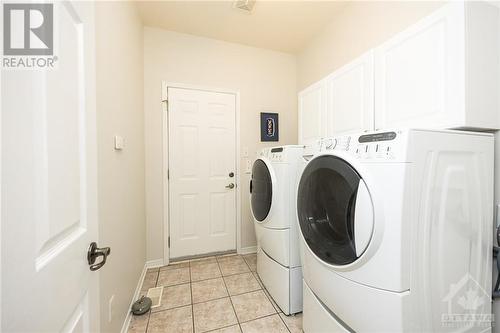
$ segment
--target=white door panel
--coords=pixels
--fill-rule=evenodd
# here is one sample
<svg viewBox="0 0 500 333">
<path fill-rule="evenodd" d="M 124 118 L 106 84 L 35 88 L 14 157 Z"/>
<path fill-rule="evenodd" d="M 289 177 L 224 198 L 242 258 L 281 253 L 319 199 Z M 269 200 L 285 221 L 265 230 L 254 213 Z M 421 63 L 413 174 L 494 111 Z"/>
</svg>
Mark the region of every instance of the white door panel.
<svg viewBox="0 0 500 333">
<path fill-rule="evenodd" d="M 236 248 L 236 191 L 225 187 L 230 183 L 235 183 L 236 177 L 229 177 L 230 172 L 235 173 L 235 110 L 235 95 L 231 94 L 176 88 L 168 88 L 169 110 L 169 176 L 170 257 L 175 258 L 222 251 L 232 250 Z"/>
<path fill-rule="evenodd" d="M 313 141 L 325 136 L 326 132 L 326 81 L 322 80 L 299 93 L 299 144 L 303 144 L 312 143 Z"/>
<path fill-rule="evenodd" d="M 94 34 L 94 8 L 92 3 L 54 2 L 54 19 L 58 27 L 56 36 L 58 61 L 56 70 L 12 70 L 2 72 L 2 255 L 2 331 L 25 331 L 73 332 L 98 330 L 97 273 L 90 272 L 86 257 L 89 244 L 97 240 L 96 163 L 95 131 Z"/>
<path fill-rule="evenodd" d="M 464 8 L 462 3 L 458 2 L 442 8 L 388 41 L 376 49 L 375 57 L 376 113 L 376 128 L 382 128 L 405 126 L 448 127 L 463 122 L 464 78 Z"/>
<path fill-rule="evenodd" d="M 345 66 L 337 70 L 326 79 L 327 91 L 327 136 L 332 136 L 347 133 L 374 129 L 374 79 L 373 50 L 354 60 Z"/>
</svg>

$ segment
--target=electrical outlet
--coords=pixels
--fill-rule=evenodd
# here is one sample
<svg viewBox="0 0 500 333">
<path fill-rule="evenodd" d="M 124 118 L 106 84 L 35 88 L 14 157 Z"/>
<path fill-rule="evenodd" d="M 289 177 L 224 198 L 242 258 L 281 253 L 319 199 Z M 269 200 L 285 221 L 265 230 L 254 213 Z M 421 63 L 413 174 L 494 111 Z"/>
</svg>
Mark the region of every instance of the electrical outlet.
<svg viewBox="0 0 500 333">
<path fill-rule="evenodd" d="M 114 306 L 113 308 L 114 299 L 115 295 L 112 295 L 109 300 L 108 303 L 108 322 L 112 322 L 114 314 Z"/>
</svg>

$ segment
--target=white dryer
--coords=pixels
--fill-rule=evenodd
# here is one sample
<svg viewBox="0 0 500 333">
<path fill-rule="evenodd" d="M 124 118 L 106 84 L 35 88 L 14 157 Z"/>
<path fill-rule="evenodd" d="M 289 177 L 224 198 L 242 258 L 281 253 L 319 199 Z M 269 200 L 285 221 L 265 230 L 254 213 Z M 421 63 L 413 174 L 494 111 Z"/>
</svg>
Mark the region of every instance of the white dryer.
<svg viewBox="0 0 500 333">
<path fill-rule="evenodd" d="M 298 162 L 302 155 L 303 146 L 290 145 L 263 149 L 253 165 L 250 187 L 251 206 L 258 243 L 257 260 L 257 272 L 264 285 L 283 312 L 288 315 L 302 311 L 302 273 L 299 255 L 298 242 L 298 227 L 296 223 L 296 200 L 297 168 Z"/>
<path fill-rule="evenodd" d="M 307 163 L 301 172 L 297 193 L 297 214 L 301 237 L 301 253 L 303 257 L 304 293 L 303 327 L 305 332 L 412 332 L 461 331 L 466 324 L 471 331 L 489 330 L 491 309 L 493 202 L 493 135 L 469 132 L 409 129 L 369 133 L 324 139 L 317 152 Z"/>
</svg>

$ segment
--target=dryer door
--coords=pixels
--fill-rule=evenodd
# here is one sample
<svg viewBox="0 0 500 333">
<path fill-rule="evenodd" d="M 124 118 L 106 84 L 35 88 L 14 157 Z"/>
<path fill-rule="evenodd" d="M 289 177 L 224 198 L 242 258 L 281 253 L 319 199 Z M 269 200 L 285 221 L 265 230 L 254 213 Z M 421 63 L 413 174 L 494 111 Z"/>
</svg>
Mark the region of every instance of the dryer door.
<svg viewBox="0 0 500 333">
<path fill-rule="evenodd" d="M 253 163 L 252 176 L 250 187 L 251 199 L 251 207 L 253 215 L 257 222 L 261 222 L 265 220 L 269 213 L 271 208 L 273 191 L 272 184 L 272 179 L 270 171 L 266 163 L 262 159 L 258 159 Z"/>
<path fill-rule="evenodd" d="M 330 155 L 323 155 L 311 160 L 304 170 L 299 185 L 297 203 L 297 209 L 300 227 L 301 231 L 308 246 L 320 259 L 331 265 L 346 265 L 354 262 L 362 255 L 368 246 L 373 232 L 373 204 L 368 190 L 364 181 L 352 166 L 344 160 L 336 156 Z"/>
</svg>

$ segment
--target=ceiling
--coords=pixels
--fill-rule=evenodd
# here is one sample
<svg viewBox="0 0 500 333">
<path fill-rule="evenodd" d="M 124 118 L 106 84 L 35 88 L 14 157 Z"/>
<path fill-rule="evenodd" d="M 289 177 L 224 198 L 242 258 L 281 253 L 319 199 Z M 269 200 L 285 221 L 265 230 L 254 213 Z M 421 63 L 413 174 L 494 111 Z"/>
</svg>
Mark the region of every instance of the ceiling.
<svg viewBox="0 0 500 333">
<path fill-rule="evenodd" d="M 257 0 L 251 14 L 233 7 L 233 1 L 137 1 L 137 5 L 144 24 L 148 26 L 157 27 L 179 32 L 238 43 L 256 47 L 291 53 L 295 53 L 301 50 L 325 25 L 331 21 L 334 14 L 346 6 L 347 2 L 343 1 L 281 1 Z"/>
</svg>

